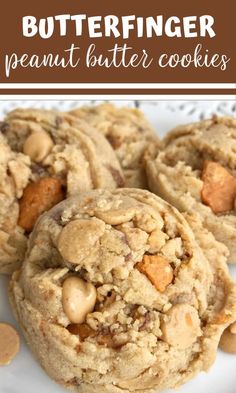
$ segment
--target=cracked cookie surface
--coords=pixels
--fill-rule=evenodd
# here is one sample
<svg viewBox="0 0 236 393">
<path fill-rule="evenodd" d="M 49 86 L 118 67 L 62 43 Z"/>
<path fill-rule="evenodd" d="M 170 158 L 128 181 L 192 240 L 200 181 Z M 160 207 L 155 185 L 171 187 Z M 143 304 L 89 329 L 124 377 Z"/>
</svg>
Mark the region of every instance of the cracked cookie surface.
<svg viewBox="0 0 236 393">
<path fill-rule="evenodd" d="M 179 386 L 200 371 L 209 369 L 214 360 L 221 333 L 236 317 L 236 294 L 235 285 L 230 278 L 226 264 L 227 249 L 208 232 L 194 216 L 186 216 L 196 235 L 192 231 L 183 216 L 169 204 L 147 191 L 132 189 L 119 189 L 111 191 L 95 190 L 63 201 L 41 217 L 35 227 L 30 239 L 28 253 L 20 272 L 14 273 L 10 288 L 10 298 L 16 316 L 33 351 L 48 374 L 60 384 L 78 393 L 113 393 L 130 392 L 153 393 L 167 388 Z"/>
<path fill-rule="evenodd" d="M 227 117 L 215 117 L 211 119 L 179 127 L 169 133 L 163 141 L 162 151 L 157 154 L 156 158 L 147 161 L 147 174 L 151 190 L 184 212 L 198 212 L 204 225 L 215 235 L 216 239 L 224 243 L 230 249 L 230 262 L 236 263 L 236 194 L 236 119 Z"/>
</svg>

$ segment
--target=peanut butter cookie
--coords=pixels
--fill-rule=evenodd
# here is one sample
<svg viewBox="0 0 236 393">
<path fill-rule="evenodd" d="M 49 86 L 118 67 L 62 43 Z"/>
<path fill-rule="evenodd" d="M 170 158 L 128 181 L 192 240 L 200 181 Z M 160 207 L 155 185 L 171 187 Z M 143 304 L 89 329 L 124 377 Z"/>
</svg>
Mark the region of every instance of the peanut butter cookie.
<svg viewBox="0 0 236 393">
<path fill-rule="evenodd" d="M 11 283 L 10 296 L 13 309 L 31 348 L 48 374 L 59 383 L 75 392 L 84 393 L 120 393 L 129 392 L 152 393 L 179 386 L 201 371 L 208 370 L 214 361 L 221 333 L 236 319 L 236 288 L 230 277 L 226 264 L 227 248 L 214 240 L 213 235 L 203 228 L 196 217 L 189 215 L 188 219 L 197 235 L 195 236 L 183 216 L 166 202 L 147 191 L 135 189 L 118 189 L 111 191 L 95 190 L 63 201 L 41 217 L 37 223 L 30 239 L 28 253 L 20 273 L 14 273 Z"/>
<path fill-rule="evenodd" d="M 25 189 L 30 181 L 31 175 L 31 162 L 29 157 L 21 153 L 13 152 L 0 132 L 0 273 L 10 274 L 14 268 L 18 268 L 24 256 L 26 250 L 27 242 L 24 229 L 18 225 L 19 213 L 19 201 L 22 197 Z"/>
<path fill-rule="evenodd" d="M 4 121 L 0 125 L 0 200 L 2 201 L 0 209 L 0 273 L 10 273 L 19 266 L 25 252 L 27 236 L 32 230 L 40 214 L 49 209 L 66 197 L 84 191 L 98 188 L 111 189 L 123 186 L 124 180 L 120 166 L 112 148 L 103 136 L 83 121 L 70 116 L 51 111 L 41 110 L 19 110 L 9 113 Z"/>
<path fill-rule="evenodd" d="M 85 120 L 103 134 L 111 144 L 115 152 L 124 172 L 127 187 L 146 188 L 147 184 L 146 176 L 143 163 L 143 159 L 148 150 L 159 145 L 159 140 L 154 130 L 142 112 L 137 109 L 125 107 L 118 108 L 109 103 L 99 105 L 83 107 L 76 109 L 71 112 L 72 115 Z"/>
<path fill-rule="evenodd" d="M 224 243 L 230 249 L 230 262 L 236 263 L 236 139 L 236 119 L 224 117 L 213 117 L 212 119 L 176 128 L 167 135 L 163 142 L 163 150 L 157 154 L 155 159 L 149 159 L 147 163 L 147 174 L 151 190 L 171 203 L 183 212 L 198 212 L 204 225 L 215 235 L 216 239 Z"/>
</svg>

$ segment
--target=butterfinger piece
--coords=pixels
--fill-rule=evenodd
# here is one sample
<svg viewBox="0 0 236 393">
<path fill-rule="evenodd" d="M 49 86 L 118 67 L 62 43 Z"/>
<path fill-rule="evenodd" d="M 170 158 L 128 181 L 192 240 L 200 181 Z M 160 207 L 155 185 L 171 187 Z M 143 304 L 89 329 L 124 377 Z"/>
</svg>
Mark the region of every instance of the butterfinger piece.
<svg viewBox="0 0 236 393">
<path fill-rule="evenodd" d="M 202 178 L 203 182 L 203 186 L 201 194 L 202 201 L 211 208 L 214 213 L 221 213 L 233 210 L 234 208 L 234 203 L 236 195 L 236 178 L 229 173 L 226 169 L 219 164 L 213 161 L 205 160 L 203 167 Z"/>
<path fill-rule="evenodd" d="M 164 292 L 167 286 L 172 282 L 173 278 L 173 270 L 169 263 L 166 259 L 161 256 L 154 255 L 154 256 L 149 255 L 145 255 L 142 262 L 139 263 L 137 267 L 140 272 L 145 274 L 152 283 L 156 288 L 159 292 Z"/>
<path fill-rule="evenodd" d="M 20 339 L 18 334 L 15 329 L 11 326 L 7 324 L 4 323 L 0 323 L 0 366 L 4 366 L 10 364 L 11 362 L 19 351 L 20 345 Z"/>
<path fill-rule="evenodd" d="M 53 178 L 43 178 L 34 183 L 30 183 L 25 189 L 22 197 L 19 203 L 20 207 L 20 213 L 18 223 L 19 227 L 20 226 L 28 232 L 31 232 L 39 216 L 44 212 L 48 210 L 58 203 L 64 199 L 64 194 L 60 180 Z"/>
</svg>

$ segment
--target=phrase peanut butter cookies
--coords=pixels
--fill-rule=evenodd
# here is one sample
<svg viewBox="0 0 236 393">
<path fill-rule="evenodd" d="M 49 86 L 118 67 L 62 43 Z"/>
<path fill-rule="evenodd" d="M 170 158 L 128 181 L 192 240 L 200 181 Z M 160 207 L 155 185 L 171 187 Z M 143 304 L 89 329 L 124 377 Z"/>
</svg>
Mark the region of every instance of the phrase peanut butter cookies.
<svg viewBox="0 0 236 393">
<path fill-rule="evenodd" d="M 127 187 L 147 188 L 147 183 L 143 160 L 145 155 L 151 148 L 151 150 L 159 145 L 159 140 L 150 124 L 142 112 L 137 109 L 125 107 L 123 108 L 118 108 L 108 103 L 95 106 L 82 107 L 74 110 L 70 113 L 77 117 L 85 120 L 105 136 L 112 146 L 124 172 Z"/>
<path fill-rule="evenodd" d="M 113 191 L 95 190 L 69 198 L 53 208 L 39 219 L 30 238 L 28 252 L 20 273 L 13 273 L 10 289 L 10 298 L 16 316 L 33 351 L 48 374 L 63 386 L 80 393 L 119 393 L 130 392 L 151 393 L 179 386 L 201 371 L 209 368 L 214 360 L 221 333 L 236 319 L 236 288 L 229 275 L 226 263 L 227 250 L 225 246 L 215 241 L 214 237 L 204 228 L 200 232 L 198 219 L 189 215 L 188 220 L 198 234 L 196 238 L 183 216 L 174 208 L 150 192 L 136 189 L 118 189 Z M 215 251 L 209 250 L 209 243 Z"/>
<path fill-rule="evenodd" d="M 106 139 L 83 121 L 70 116 L 51 111 L 50 110 L 17 110 L 9 113 L 4 121 L 0 125 L 0 198 L 1 202 L 0 213 L 0 273 L 10 273 L 19 266 L 26 248 L 27 236 L 32 230 L 40 214 L 54 206 L 66 197 L 88 190 L 96 188 L 112 188 L 120 187 L 124 184 L 123 175 L 115 154 Z"/>
<path fill-rule="evenodd" d="M 151 190 L 171 203 L 183 212 L 198 212 L 205 226 L 215 235 L 216 239 L 223 242 L 230 250 L 230 261 L 236 263 L 236 160 L 236 118 L 214 117 L 212 119 L 178 127 L 169 133 L 163 142 L 163 148 L 154 160 L 150 159 L 147 163 L 147 173 Z"/>
</svg>

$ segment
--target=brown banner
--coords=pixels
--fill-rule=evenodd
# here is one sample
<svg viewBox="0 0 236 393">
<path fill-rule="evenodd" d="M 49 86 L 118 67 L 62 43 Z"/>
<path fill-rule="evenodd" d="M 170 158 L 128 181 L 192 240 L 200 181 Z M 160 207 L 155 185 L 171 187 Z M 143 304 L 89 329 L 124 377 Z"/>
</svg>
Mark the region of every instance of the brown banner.
<svg viewBox="0 0 236 393">
<path fill-rule="evenodd" d="M 161 86 L 154 89 L 140 88 L 133 90 L 131 86 L 121 89 L 96 88 L 96 83 L 209 83 L 236 84 L 236 58 L 235 43 L 236 29 L 235 18 L 236 4 L 234 0 L 225 0 L 224 3 L 210 0 L 206 1 L 166 1 L 148 0 L 140 2 L 132 0 L 121 1 L 102 0 L 90 2 L 86 0 L 51 0 L 36 2 L 29 0 L 8 0 L 2 9 L 0 19 L 1 50 L 0 55 L 0 94 L 133 94 L 212 94 L 235 94 L 235 85 L 233 91 L 227 86 L 223 89 L 212 90 L 209 85 L 204 90 L 186 89 L 165 89 Z M 15 83 L 94 83 L 94 90 L 89 90 L 82 86 L 78 89 L 43 89 L 24 90 L 15 85 L 13 90 L 8 90 L 7 85 Z"/>
<path fill-rule="evenodd" d="M 124 97 L 126 95 L 132 96 L 141 95 L 150 96 L 155 95 L 201 95 L 199 96 L 206 95 L 214 96 L 217 95 L 225 95 L 234 96 L 234 99 L 236 99 L 236 89 L 183 89 L 185 88 L 177 89 L 152 89 L 150 92 L 150 89 L 119 89 L 118 91 L 114 89 L 111 90 L 106 88 L 102 89 L 72 89 L 74 90 L 67 89 L 63 89 L 63 91 L 59 89 L 42 89 L 38 90 L 34 89 L 27 89 L 27 87 L 24 89 L 13 89 L 9 90 L 5 89 L 0 89 L 0 93 L 5 96 L 11 97 L 17 95 L 35 95 L 33 94 L 42 95 L 63 95 L 67 96 L 76 95 L 74 96 L 83 95 L 104 95 Z"/>
</svg>

